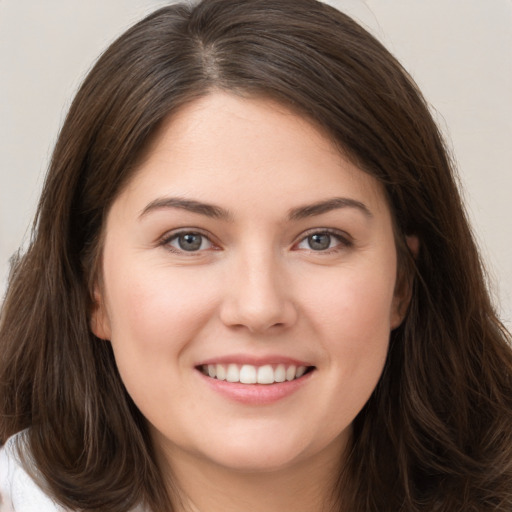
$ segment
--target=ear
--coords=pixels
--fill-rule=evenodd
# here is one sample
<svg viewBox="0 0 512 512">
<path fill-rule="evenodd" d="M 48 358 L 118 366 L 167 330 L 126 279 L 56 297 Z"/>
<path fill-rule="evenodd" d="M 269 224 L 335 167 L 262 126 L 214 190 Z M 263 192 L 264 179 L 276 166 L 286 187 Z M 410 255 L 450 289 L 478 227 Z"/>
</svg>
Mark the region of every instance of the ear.
<svg viewBox="0 0 512 512">
<path fill-rule="evenodd" d="M 415 235 L 409 235 L 405 237 L 406 244 L 408 248 L 414 259 L 417 259 L 419 252 L 420 245 L 419 238 Z"/>
<path fill-rule="evenodd" d="M 405 317 L 411 300 L 414 280 L 412 273 L 411 265 L 407 265 L 406 268 L 402 268 L 398 269 L 398 276 L 393 299 L 390 323 L 392 330 L 400 326 Z M 408 252 L 415 260 L 418 256 L 420 244 L 418 237 L 414 235 L 404 237 Z"/>
<path fill-rule="evenodd" d="M 111 328 L 110 321 L 103 295 L 99 289 L 99 285 L 95 285 L 94 294 L 94 301 L 90 318 L 90 326 L 91 330 L 95 336 L 101 339 L 107 340 L 111 340 Z"/>
</svg>

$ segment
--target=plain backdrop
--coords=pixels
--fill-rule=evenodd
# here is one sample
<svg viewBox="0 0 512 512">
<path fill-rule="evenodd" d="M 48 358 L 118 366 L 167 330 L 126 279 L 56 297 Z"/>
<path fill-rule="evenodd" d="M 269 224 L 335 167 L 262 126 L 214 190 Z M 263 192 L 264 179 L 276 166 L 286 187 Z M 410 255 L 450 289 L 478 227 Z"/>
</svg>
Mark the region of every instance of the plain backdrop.
<svg viewBox="0 0 512 512">
<path fill-rule="evenodd" d="M 354 17 L 380 39 L 414 77 L 427 99 L 457 162 L 463 193 L 476 236 L 489 270 L 491 284 L 501 317 L 508 327 L 512 329 L 512 211 L 510 198 L 512 191 L 512 0 L 333 0 L 329 2 Z M 44 0 L 0 0 L 0 303 L 6 286 L 9 258 L 28 238 L 29 228 L 54 142 L 73 95 L 85 74 L 97 57 L 115 37 L 144 15 L 168 2 L 152 0 Z"/>
</svg>

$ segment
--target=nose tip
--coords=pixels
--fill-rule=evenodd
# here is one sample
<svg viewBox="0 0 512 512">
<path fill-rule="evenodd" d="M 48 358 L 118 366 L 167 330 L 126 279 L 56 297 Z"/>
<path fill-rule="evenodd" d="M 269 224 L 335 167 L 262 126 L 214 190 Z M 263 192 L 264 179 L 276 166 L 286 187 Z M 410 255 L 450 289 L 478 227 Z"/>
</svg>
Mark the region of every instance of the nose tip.
<svg viewBox="0 0 512 512">
<path fill-rule="evenodd" d="M 291 320 L 290 308 L 280 304 L 272 304 L 268 302 L 260 306 L 253 304 L 241 304 L 232 302 L 228 307 L 224 308 L 223 315 L 223 320 L 225 324 L 233 327 L 245 327 L 251 332 L 261 332 L 266 331 L 272 328 L 284 327 L 292 323 Z"/>
<path fill-rule="evenodd" d="M 231 327 L 243 327 L 252 332 L 262 332 L 271 329 L 284 328 L 293 324 L 297 317 L 296 309 L 293 301 L 289 294 L 290 290 L 283 281 L 282 276 L 268 268 L 255 271 L 247 267 L 241 270 L 228 286 L 228 290 L 221 311 L 221 318 L 224 324 Z"/>
</svg>

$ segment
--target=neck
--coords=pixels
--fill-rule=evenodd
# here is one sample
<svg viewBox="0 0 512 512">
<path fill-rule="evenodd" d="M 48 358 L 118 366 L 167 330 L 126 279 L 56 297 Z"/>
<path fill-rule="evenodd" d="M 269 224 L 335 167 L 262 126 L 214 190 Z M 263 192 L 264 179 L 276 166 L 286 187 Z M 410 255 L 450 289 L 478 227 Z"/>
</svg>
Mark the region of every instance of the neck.
<svg viewBox="0 0 512 512">
<path fill-rule="evenodd" d="M 176 512 L 238 512 L 242 510 L 251 510 L 251 512 L 281 512 L 289 510 L 296 512 L 332 512 L 339 509 L 338 502 L 335 492 L 340 470 L 340 456 L 335 450 L 336 457 L 321 454 L 289 467 L 265 471 L 245 471 L 226 468 L 184 452 L 173 454 L 172 463 L 167 472 L 171 488 L 180 492 L 174 491 Z"/>
<path fill-rule="evenodd" d="M 276 471 L 265 473 L 253 473 L 224 471 L 218 468 L 205 471 L 204 467 L 200 469 L 196 465 L 194 475 L 188 474 L 186 479 L 179 478 L 175 473 L 176 483 L 180 490 L 181 512 L 238 512 L 242 510 L 251 510 L 251 512 L 282 512 L 290 509 L 296 512 L 331 512 L 334 506 L 333 491 L 333 482 L 321 482 L 312 475 L 310 468 L 307 475 L 290 474 L 286 471 Z"/>
</svg>

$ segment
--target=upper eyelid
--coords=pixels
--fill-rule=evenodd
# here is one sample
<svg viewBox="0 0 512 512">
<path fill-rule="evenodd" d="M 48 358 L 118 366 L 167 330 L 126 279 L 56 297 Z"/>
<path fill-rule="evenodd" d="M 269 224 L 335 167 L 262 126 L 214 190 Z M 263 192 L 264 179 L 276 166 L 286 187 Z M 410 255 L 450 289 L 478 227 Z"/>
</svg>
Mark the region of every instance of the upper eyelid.
<svg viewBox="0 0 512 512">
<path fill-rule="evenodd" d="M 195 258 L 203 258 L 212 251 L 216 251 L 220 249 L 220 246 L 212 240 L 212 237 L 200 230 L 196 229 L 180 228 L 181 229 L 172 230 L 167 232 L 158 239 L 155 246 L 159 248 L 162 248 L 178 257 L 184 257 L 188 259 Z M 180 235 L 193 234 L 199 235 L 207 240 L 210 246 L 208 247 L 196 250 L 188 251 L 179 247 L 175 247 L 172 242 L 174 242 Z"/>
<path fill-rule="evenodd" d="M 211 234 L 200 229 L 194 228 L 178 228 L 178 229 L 167 231 L 165 234 L 158 238 L 155 245 L 158 247 L 162 247 L 176 254 L 181 253 L 186 254 L 188 257 L 197 256 L 206 252 L 207 251 L 222 249 L 220 245 Z M 196 234 L 206 238 L 210 245 L 210 247 L 194 251 L 186 251 L 171 245 L 172 241 L 176 240 L 179 236 L 186 234 Z"/>
<path fill-rule="evenodd" d="M 346 231 L 334 228 L 321 227 L 323 228 L 311 228 L 301 232 L 299 235 L 295 237 L 291 245 L 294 246 L 301 242 L 309 236 L 316 234 L 320 234 L 325 233 L 333 236 L 351 245 L 354 241 L 354 238 Z M 213 245 L 218 247 L 221 245 L 211 233 L 203 229 L 194 227 L 183 227 L 168 231 L 158 238 L 157 243 L 160 244 L 165 244 L 183 234 L 192 233 L 204 236 Z"/>
<path fill-rule="evenodd" d="M 158 242 L 165 242 L 173 239 L 181 235 L 186 234 L 197 234 L 203 236 L 208 239 L 211 243 L 215 243 L 213 240 L 213 236 L 208 232 L 199 228 L 188 227 L 184 228 L 177 228 L 173 230 L 166 231 L 163 235 L 158 238 Z"/>
<path fill-rule="evenodd" d="M 353 242 L 354 239 L 348 232 L 341 230 L 333 228 L 311 228 L 301 233 L 295 240 L 294 244 L 295 244 L 314 234 L 328 234 L 339 238 L 344 240 L 348 242 Z"/>
</svg>

